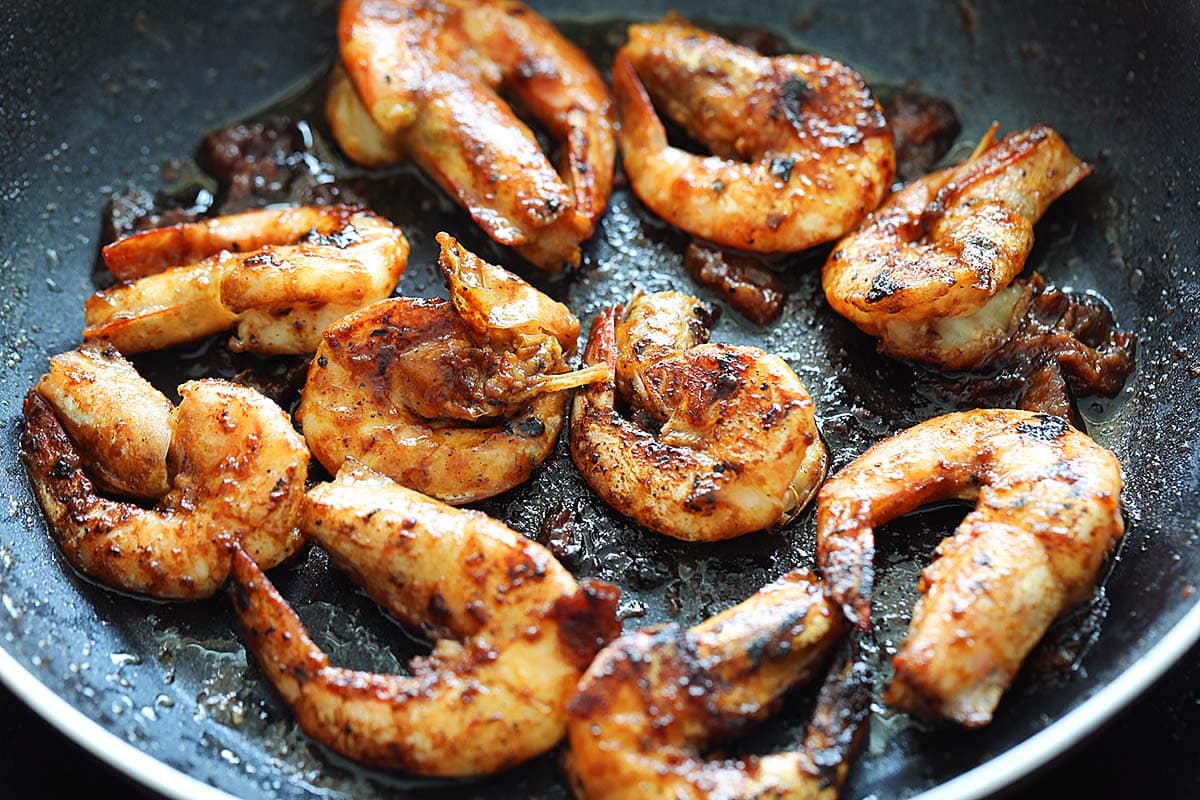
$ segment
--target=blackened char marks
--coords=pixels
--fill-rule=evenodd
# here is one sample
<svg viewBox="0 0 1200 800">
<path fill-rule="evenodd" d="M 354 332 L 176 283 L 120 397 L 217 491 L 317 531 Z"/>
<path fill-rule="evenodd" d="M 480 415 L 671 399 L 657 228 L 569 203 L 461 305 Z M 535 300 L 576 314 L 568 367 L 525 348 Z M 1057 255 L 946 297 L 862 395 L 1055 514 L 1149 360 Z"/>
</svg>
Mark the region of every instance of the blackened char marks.
<svg viewBox="0 0 1200 800">
<path fill-rule="evenodd" d="M 564 596 L 555 601 L 549 615 L 558 625 L 561 648 L 565 657 L 581 670 L 586 668 L 605 645 L 621 634 L 621 623 L 617 615 L 617 607 L 620 597 L 620 590 L 612 585 L 591 579 L 583 579 L 573 594 Z"/>
<path fill-rule="evenodd" d="M 1032 438 L 1047 442 L 1054 442 L 1063 435 L 1067 428 L 1066 422 L 1058 416 L 1047 414 L 1039 414 L 1036 418 L 1036 422 L 1019 422 L 1016 427 L 1019 432 Z"/>
</svg>

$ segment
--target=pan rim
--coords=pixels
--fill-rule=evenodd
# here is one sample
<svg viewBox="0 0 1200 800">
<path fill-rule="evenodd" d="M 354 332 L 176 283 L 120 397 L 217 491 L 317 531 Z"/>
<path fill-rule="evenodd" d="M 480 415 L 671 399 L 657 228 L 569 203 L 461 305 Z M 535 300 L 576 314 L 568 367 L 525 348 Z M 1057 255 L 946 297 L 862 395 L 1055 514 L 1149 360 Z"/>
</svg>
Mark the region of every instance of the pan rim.
<svg viewBox="0 0 1200 800">
<path fill-rule="evenodd" d="M 984 798 L 1030 776 L 1078 744 L 1144 692 L 1200 640 L 1200 604 L 1199 600 L 1144 654 L 1091 697 L 1040 732 L 949 781 L 916 795 L 914 800 L 974 800 Z M 124 776 L 172 800 L 236 800 L 235 796 L 209 785 L 124 741 L 62 698 L 0 646 L 0 681 L 37 714 L 73 742 Z"/>
</svg>

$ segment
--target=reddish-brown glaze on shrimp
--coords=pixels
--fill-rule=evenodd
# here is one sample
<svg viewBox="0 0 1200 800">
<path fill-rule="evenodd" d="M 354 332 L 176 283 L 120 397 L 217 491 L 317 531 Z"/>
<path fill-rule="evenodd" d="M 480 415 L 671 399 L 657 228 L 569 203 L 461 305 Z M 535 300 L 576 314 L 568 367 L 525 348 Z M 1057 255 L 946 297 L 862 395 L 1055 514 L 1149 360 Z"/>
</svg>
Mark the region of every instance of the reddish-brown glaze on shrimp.
<svg viewBox="0 0 1200 800">
<path fill-rule="evenodd" d="M 551 271 L 580 263 L 580 243 L 589 238 L 609 199 L 615 155 L 612 102 L 602 78 L 580 50 L 525 4 L 508 0 L 344 0 L 339 21 L 341 61 L 349 80 L 335 79 L 326 109 L 336 137 L 351 157 L 375 166 L 410 157 L 456 200 L 495 241 L 516 248 L 531 263 Z M 532 133 L 498 94 L 500 89 L 516 97 L 561 146 L 562 159 L 556 172 Z"/>
<path fill-rule="evenodd" d="M 761 252 L 796 251 L 836 239 L 850 230 L 880 203 L 890 187 L 895 165 L 891 132 L 879 105 L 858 72 L 834 60 L 816 55 L 764 56 L 694 26 L 675 15 L 659 23 L 630 26 L 628 43 L 618 51 L 613 69 L 614 90 L 621 117 L 619 138 L 624 166 L 634 193 L 655 213 L 682 230 L 725 246 Z M 671 146 L 654 104 L 713 154 L 702 156 Z"/>
<path fill-rule="evenodd" d="M 1082 602 L 1093 589 L 1100 566 L 1124 530 L 1120 509 L 1121 469 L 1114 455 L 1058 417 L 1024 411 L 983 409 L 939 416 L 876 444 L 825 484 L 818 496 L 817 531 L 818 559 L 830 596 L 856 625 L 866 630 L 870 622 L 875 527 L 930 502 L 948 499 L 974 500 L 976 505 L 954 534 L 939 545 L 934 562 L 921 575 L 921 594 L 907 638 L 895 659 L 895 678 L 886 695 L 889 702 L 922 715 L 944 715 L 972 727 L 985 725 L 1021 663 L 1055 618 Z"/>
<path fill-rule="evenodd" d="M 332 473 L 350 456 L 410 487 L 455 505 L 486 498 L 524 482 L 551 451 L 563 426 L 569 388 L 606 377 L 605 367 L 571 371 L 567 359 L 574 354 L 580 324 L 568 309 L 503 268 L 487 263 L 442 232 L 440 264 L 451 300 L 394 298 L 369 306 L 328 326 L 311 366 L 296 414 L 312 452 Z"/>
<path fill-rule="evenodd" d="M 350 460 L 333 482 L 314 487 L 305 501 L 303 529 L 387 611 L 436 640 L 432 655 L 409 662 L 408 676 L 375 674 L 334 667 L 308 635 L 300 621 L 250 558 L 239 555 L 234 562 L 233 600 L 248 647 L 294 713 L 302 729 L 323 744 L 359 762 L 426 775 L 465 776 L 511 768 L 555 746 L 566 730 L 566 705 L 584 669 L 602 646 L 619 632 L 615 588 L 593 582 L 578 584 L 547 550 L 480 512 L 459 510 L 402 487 Z"/>
<path fill-rule="evenodd" d="M 104 258 L 125 282 L 94 294 L 86 302 L 84 340 L 110 343 L 125 354 L 161 349 L 193 341 L 233 328 L 236 332 L 231 347 L 260 354 L 307 354 L 316 349 L 323 328 L 348 312 L 389 295 L 406 269 L 409 247 L 402 231 L 374 213 L 347 206 L 301 206 L 251 211 L 136 233 L 105 247 Z"/>
<path fill-rule="evenodd" d="M 823 269 L 823 286 L 830 305 L 868 334 L 880 337 L 881 350 L 890 355 L 935 364 L 947 369 L 969 369 L 979 365 L 1010 337 L 1030 304 L 1031 286 L 1014 278 L 1021 272 L 1034 242 L 1033 227 L 1051 203 L 1091 173 L 1091 167 L 1073 155 L 1059 134 L 1042 124 L 1009 134 L 993 144 L 991 130 L 971 158 L 959 165 L 922 177 L 888 199 L 858 230 L 844 239 L 830 255 Z"/>
<path fill-rule="evenodd" d="M 269 568 L 295 553 L 301 543 L 298 526 L 309 454 L 286 414 L 271 401 L 247 387 L 216 380 L 191 381 L 178 387 L 183 400 L 163 422 L 171 434 L 162 466 L 170 481 L 152 509 L 100 496 L 85 467 L 92 463 L 69 437 L 58 415 L 96 428 L 103 421 L 113 437 L 142 452 L 135 463 L 144 464 L 158 455 L 157 438 L 127 437 L 130 431 L 148 423 L 136 418 L 144 406 L 118 403 L 135 386 L 128 378 L 117 388 L 95 380 L 80 380 L 77 372 L 72 383 L 51 393 L 44 382 L 25 399 L 22 458 L 47 519 L 51 535 L 74 566 L 97 581 L 125 590 L 169 599 L 197 599 L 213 595 L 228 577 L 233 549 L 240 547 Z M 65 403 L 63 394 L 89 393 L 111 402 L 96 405 L 104 411 L 82 415 L 77 404 Z M 144 380 L 144 391 L 158 395 Z"/>
<path fill-rule="evenodd" d="M 845 627 L 837 611 L 824 600 L 820 585 L 809 573 L 793 572 L 762 589 L 747 600 L 685 631 L 675 624 L 645 629 L 623 636 L 601 651 L 583 678 L 570 705 L 568 773 L 577 796 L 591 800 L 700 800 L 710 798 L 772 798 L 833 800 L 837 796 L 870 714 L 871 672 L 848 647 L 846 657 L 836 663 L 824 686 L 801 748 L 765 756 L 705 757 L 705 750 L 714 740 L 731 738 L 769 716 L 787 690 L 808 680 L 822 667 Z"/>
<path fill-rule="evenodd" d="M 607 364 L 614 377 L 582 388 L 573 402 L 570 437 L 572 459 L 591 487 L 612 506 L 652 530 L 685 540 L 720 540 L 760 530 L 790 519 L 809 502 L 825 473 L 826 453 L 816 426 L 813 400 L 796 374 L 782 358 L 752 347 L 706 343 L 712 316 L 698 299 L 674 291 L 636 296 L 624 311 L 618 306 L 601 311 L 593 323 L 584 361 L 594 367 Z M 622 415 L 617 397 L 623 398 L 633 416 Z"/>
</svg>

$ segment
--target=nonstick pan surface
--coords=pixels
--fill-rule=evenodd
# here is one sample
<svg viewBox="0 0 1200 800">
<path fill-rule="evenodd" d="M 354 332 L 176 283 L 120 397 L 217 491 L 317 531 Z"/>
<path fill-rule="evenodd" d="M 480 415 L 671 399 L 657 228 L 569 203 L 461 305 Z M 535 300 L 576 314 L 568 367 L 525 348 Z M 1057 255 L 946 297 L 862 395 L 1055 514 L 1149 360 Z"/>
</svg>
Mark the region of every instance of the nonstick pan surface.
<svg viewBox="0 0 1200 800">
<path fill-rule="evenodd" d="M 110 193 L 131 181 L 156 188 L 163 160 L 191 153 L 205 131 L 247 115 L 316 81 L 334 57 L 333 4 L 210 1 L 169 8 L 125 2 L 13 4 L 0 17 L 0 312 L 0 678 L 70 736 L 155 788 L 182 798 L 205 792 L 178 772 L 230 794 L 248 797 L 567 797 L 552 754 L 509 774 L 475 782 L 435 783 L 358 769 L 306 740 L 242 649 L 224 598 L 196 604 L 161 604 L 115 594 L 77 577 L 52 546 L 18 460 L 21 398 L 53 354 L 77 345 L 96 247 L 99 210 Z M 1083 398 L 1079 406 L 1090 433 L 1117 453 L 1126 469 L 1128 533 L 1097 601 L 1055 629 L 1002 703 L 993 726 L 978 732 L 914 724 L 881 708 L 844 796 L 976 796 L 997 789 L 1060 752 L 1137 694 L 1200 634 L 1200 531 L 1197 516 L 1200 355 L 1194 312 L 1200 295 L 1194 87 L 1200 85 L 1200 9 L 1115 3 L 975 3 L 818 4 L 726 1 L 669 4 L 699 21 L 768 28 L 795 46 L 848 61 L 879 87 L 911 84 L 950 101 L 964 120 L 959 155 L 996 119 L 1008 130 L 1043 121 L 1059 129 L 1097 172 L 1055 206 L 1039 226 L 1031 265 L 1055 284 L 1107 297 L 1120 324 L 1139 333 L 1138 370 L 1116 399 Z M 606 508 L 588 491 L 561 449 L 531 483 L 481 506 L 534 538 L 570 527 L 569 568 L 621 584 L 629 627 L 670 619 L 690 625 L 795 566 L 812 566 L 812 514 L 783 530 L 715 546 L 685 545 L 643 532 Z M 875 355 L 873 343 L 827 309 L 820 292 L 818 253 L 781 264 L 792 292 L 781 322 L 761 329 L 726 311 L 714 339 L 754 343 L 785 356 L 811 389 L 836 470 L 874 441 L 953 406 L 952 396 L 935 377 Z M 588 271 L 570 280 L 542 284 L 584 319 L 634 290 L 690 287 L 680 262 L 685 240 L 657 221 L 623 190 L 586 253 Z M 271 575 L 334 659 L 349 666 L 393 671 L 423 646 L 389 621 L 315 550 Z M 433 234 L 444 227 L 491 259 L 515 265 L 414 173 L 401 170 L 375 205 L 403 226 L 415 246 L 403 294 L 440 293 L 432 268 Z M 885 656 L 903 634 L 919 568 L 963 512 L 950 508 L 919 514 L 884 529 L 878 645 Z M 596 20 L 655 17 L 669 8 L 623 1 L 588 12 L 566 2 L 536 5 L 576 35 L 596 34 Z M 807 709 L 801 694 L 745 745 L 762 751 L 797 741 Z M 203 367 L 183 354 L 182 369 Z"/>
</svg>

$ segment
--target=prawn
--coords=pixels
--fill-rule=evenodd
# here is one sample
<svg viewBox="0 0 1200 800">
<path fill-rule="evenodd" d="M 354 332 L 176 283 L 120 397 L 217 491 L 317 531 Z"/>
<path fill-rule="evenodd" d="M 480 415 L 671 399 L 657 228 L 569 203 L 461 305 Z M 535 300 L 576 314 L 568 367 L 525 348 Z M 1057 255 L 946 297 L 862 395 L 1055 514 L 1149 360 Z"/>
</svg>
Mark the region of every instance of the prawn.
<svg viewBox="0 0 1200 800">
<path fill-rule="evenodd" d="M 628 42 L 617 53 L 613 67 L 613 84 L 621 119 L 619 142 L 625 169 L 634 193 L 651 211 L 680 229 L 725 246 L 760 252 L 797 251 L 841 237 L 882 201 L 896 170 L 891 131 L 880 107 L 860 75 L 845 64 L 814 54 L 765 57 L 671 15 L 659 23 L 631 25 Z M 654 103 L 713 155 L 700 156 L 670 145 Z"/>
<path fill-rule="evenodd" d="M 1055 618 L 1081 603 L 1093 589 L 1100 566 L 1124 530 L 1119 504 L 1122 481 L 1120 465 L 1114 455 L 1057 417 L 1024 411 L 982 409 L 939 416 L 876 444 L 824 485 L 818 497 L 817 530 L 818 559 L 830 596 L 854 624 L 865 630 L 870 623 L 875 528 L 924 504 L 945 499 L 975 500 L 976 506 L 954 533 L 937 547 L 934 562 L 921 573 L 921 593 L 906 640 L 895 658 L 895 677 L 884 698 L 894 705 L 924 716 L 941 714 L 970 727 L 985 726 L 1021 663 Z"/>
<path fill-rule="evenodd" d="M 836 798 L 870 714 L 872 676 L 851 645 L 825 681 L 802 748 L 761 757 L 706 758 L 701 754 L 712 740 L 738 734 L 769 715 L 786 691 L 809 680 L 827 660 L 845 627 L 838 612 L 824 600 L 820 584 L 806 572 L 794 572 L 765 587 L 745 601 L 685 631 L 671 624 L 627 634 L 605 648 L 587 671 L 569 705 L 567 772 L 577 796 L 591 800 L 700 800 L 704 798 Z"/>
<path fill-rule="evenodd" d="M 341 62 L 347 78 L 336 74 L 325 109 L 335 136 L 350 158 L 374 167 L 410 158 L 459 203 L 492 239 L 516 250 L 534 265 L 552 272 L 580 262 L 580 244 L 589 238 L 610 197 L 616 149 L 612 102 L 605 83 L 582 51 L 526 5 L 508 0 L 344 0 L 339 19 Z M 561 146 L 561 162 L 556 172 L 532 132 L 497 94 L 499 88 L 511 93 Z"/>
<path fill-rule="evenodd" d="M 1031 304 L 1032 286 L 1014 280 L 1023 269 L 1034 240 L 1033 227 L 1051 203 L 1091 173 L 1091 167 L 1073 155 L 1059 134 L 1042 124 L 993 141 L 994 126 L 963 164 L 926 175 L 893 195 L 829 255 L 821 276 L 829 305 L 865 332 L 880 338 L 880 349 L 890 356 L 924 362 L 954 370 L 975 368 L 1009 338 Z"/>
<path fill-rule="evenodd" d="M 574 463 L 589 484 L 607 503 L 651 530 L 685 540 L 719 540 L 789 521 L 809 502 L 824 474 L 826 454 L 815 423 L 813 400 L 795 373 L 781 358 L 751 347 L 706 343 L 712 315 L 698 299 L 672 291 L 635 297 L 624 312 L 618 305 L 601 312 L 593 323 L 584 359 L 588 365 L 609 365 L 613 378 L 587 386 L 575 398 L 571 417 L 570 448 Z M 616 408 L 619 394 L 633 410 L 633 419 L 622 416 Z"/>
<path fill-rule="evenodd" d="M 232 348 L 262 354 L 306 354 L 315 351 L 322 329 L 348 312 L 390 294 L 406 268 L 409 246 L 401 230 L 370 212 L 344 206 L 304 206 L 279 209 L 258 210 L 141 232 L 108 245 L 102 253 L 114 274 L 126 282 L 94 294 L 85 303 L 84 341 L 108 342 L 127 354 L 176 346 L 236 327 Z"/>
<path fill-rule="evenodd" d="M 350 455 L 409 487 L 457 505 L 483 499 L 523 483 L 551 451 L 564 423 L 568 389 L 606 376 L 605 367 L 570 372 L 566 361 L 575 351 L 580 324 L 569 310 L 502 268 L 483 261 L 442 232 L 439 262 L 451 300 L 396 298 L 369 306 L 328 327 L 308 373 L 296 414 L 312 452 L 331 473 Z"/>
<path fill-rule="evenodd" d="M 349 459 L 334 481 L 312 488 L 304 502 L 303 529 L 387 611 L 436 640 L 432 655 L 409 663 L 409 675 L 371 674 L 334 667 L 250 557 L 235 555 L 231 596 L 247 646 L 294 713 L 302 730 L 325 745 L 358 762 L 425 775 L 464 776 L 493 772 L 515 766 L 553 747 L 565 734 L 567 701 L 594 654 L 621 629 L 616 617 L 617 589 L 592 581 L 578 584 L 547 550 L 480 512 L 455 509 L 401 486 Z"/>
<path fill-rule="evenodd" d="M 182 401 L 175 409 L 161 407 L 163 398 L 114 353 L 103 355 L 81 351 L 58 359 L 51 372 L 26 396 L 21 456 L 49 524 L 50 533 L 70 563 L 85 574 L 109 586 L 162 598 L 197 599 L 215 594 L 227 577 L 234 548 L 241 547 L 259 563 L 270 567 L 293 555 L 302 544 L 298 528 L 309 454 L 284 411 L 250 388 L 218 380 L 189 381 L 178 388 Z M 99 496 L 85 468 L 88 459 L 66 430 L 90 430 L 80 441 L 89 443 L 104 429 L 113 432 L 113 448 L 128 442 L 132 465 L 144 464 L 171 478 L 153 509 Z M 164 424 L 171 434 L 165 454 L 160 448 Z M 136 435 L 143 425 L 153 429 L 146 439 Z"/>
</svg>

